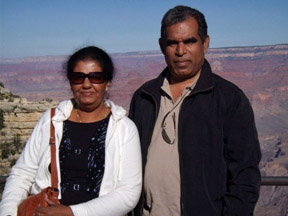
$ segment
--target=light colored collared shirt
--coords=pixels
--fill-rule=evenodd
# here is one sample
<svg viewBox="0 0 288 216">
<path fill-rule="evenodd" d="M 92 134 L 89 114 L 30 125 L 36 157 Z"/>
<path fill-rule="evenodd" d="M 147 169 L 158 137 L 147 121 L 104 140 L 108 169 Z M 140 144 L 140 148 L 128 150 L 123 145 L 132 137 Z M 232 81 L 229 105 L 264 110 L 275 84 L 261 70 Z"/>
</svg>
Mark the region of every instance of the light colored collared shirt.
<svg viewBox="0 0 288 216">
<path fill-rule="evenodd" d="M 160 109 L 154 129 L 151 142 L 148 150 L 147 161 L 145 168 L 144 183 L 144 190 L 146 202 L 143 212 L 143 216 L 157 216 L 161 215 L 170 216 L 181 216 L 181 206 L 180 202 L 181 198 L 180 181 L 179 156 L 178 151 L 178 118 L 182 103 L 185 97 L 189 95 L 189 94 L 195 86 L 199 76 L 198 76 L 196 80 L 187 87 L 184 90 L 181 96 L 176 102 L 173 102 L 172 95 L 170 89 L 169 83 L 167 78 L 165 78 L 162 86 L 161 101 Z M 167 134 L 172 144 L 168 144 L 163 138 L 162 133 L 162 126 L 164 126 Z"/>
</svg>

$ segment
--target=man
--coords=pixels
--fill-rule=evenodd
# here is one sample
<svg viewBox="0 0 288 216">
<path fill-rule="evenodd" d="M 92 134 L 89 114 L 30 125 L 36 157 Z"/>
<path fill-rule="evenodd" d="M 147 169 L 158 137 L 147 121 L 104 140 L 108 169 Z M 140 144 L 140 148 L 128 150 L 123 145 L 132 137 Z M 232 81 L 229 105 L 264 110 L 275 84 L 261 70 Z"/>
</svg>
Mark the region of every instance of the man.
<svg viewBox="0 0 288 216">
<path fill-rule="evenodd" d="M 167 66 L 159 77 L 146 83 L 135 92 L 131 103 L 129 116 L 136 123 L 140 135 L 142 150 L 144 178 L 143 194 L 135 211 L 135 215 L 164 216 L 179 216 L 248 215 L 253 215 L 254 206 L 258 199 L 261 178 L 258 166 L 261 156 L 253 112 L 248 100 L 242 91 L 233 84 L 212 73 L 209 63 L 205 59 L 205 54 L 208 50 L 209 40 L 205 18 L 201 12 L 186 6 L 177 6 L 166 13 L 162 21 L 161 36 L 159 43 L 166 60 Z"/>
</svg>

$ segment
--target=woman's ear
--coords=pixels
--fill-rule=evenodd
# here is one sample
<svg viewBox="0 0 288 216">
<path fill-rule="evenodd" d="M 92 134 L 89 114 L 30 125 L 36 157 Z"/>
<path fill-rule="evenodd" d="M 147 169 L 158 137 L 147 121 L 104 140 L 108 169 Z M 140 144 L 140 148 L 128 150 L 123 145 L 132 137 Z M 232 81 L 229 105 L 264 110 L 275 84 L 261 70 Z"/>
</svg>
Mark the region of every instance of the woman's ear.
<svg viewBox="0 0 288 216">
<path fill-rule="evenodd" d="M 109 80 L 106 85 L 105 92 L 106 90 L 106 94 L 107 93 L 111 85 L 111 82 Z"/>
</svg>

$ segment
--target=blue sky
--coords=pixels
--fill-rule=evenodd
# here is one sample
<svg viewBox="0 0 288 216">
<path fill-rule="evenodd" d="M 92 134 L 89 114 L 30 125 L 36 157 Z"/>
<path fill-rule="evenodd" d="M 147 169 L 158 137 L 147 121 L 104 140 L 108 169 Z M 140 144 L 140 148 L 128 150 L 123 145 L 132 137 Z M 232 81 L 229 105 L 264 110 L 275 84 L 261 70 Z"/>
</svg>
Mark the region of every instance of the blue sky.
<svg viewBox="0 0 288 216">
<path fill-rule="evenodd" d="M 266 45 L 288 43 L 288 0 L 282 0 L 165 0 L 0 0 L 0 58 L 10 58 L 34 56 L 61 55 L 67 55 L 72 53 L 77 49 L 86 45 L 96 45 L 111 53 L 154 50 L 159 50 L 158 41 L 160 30 L 160 22 L 165 12 L 176 5 L 181 4 L 193 7 L 203 12 L 208 24 L 208 32 L 211 39 L 210 48 L 239 46 Z"/>
</svg>

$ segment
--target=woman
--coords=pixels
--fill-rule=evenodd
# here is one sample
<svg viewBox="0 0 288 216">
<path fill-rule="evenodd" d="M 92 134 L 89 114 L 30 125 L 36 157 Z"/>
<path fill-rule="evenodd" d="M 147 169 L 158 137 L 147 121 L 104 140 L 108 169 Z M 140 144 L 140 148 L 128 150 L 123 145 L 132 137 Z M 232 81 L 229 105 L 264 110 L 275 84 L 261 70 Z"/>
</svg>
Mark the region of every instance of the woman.
<svg viewBox="0 0 288 216">
<path fill-rule="evenodd" d="M 48 207 L 37 207 L 35 215 L 66 215 L 84 216 L 97 215 L 110 216 L 124 215 L 136 206 L 140 194 L 142 181 L 140 147 L 138 133 L 134 123 L 125 116 L 126 112 L 123 108 L 115 105 L 112 101 L 103 99 L 108 90 L 113 76 L 114 67 L 110 57 L 101 49 L 92 46 L 81 49 L 72 55 L 67 63 L 67 74 L 74 97 L 70 100 L 61 102 L 56 108 L 56 112 L 52 120 L 55 130 L 57 153 L 57 163 L 60 194 L 59 192 L 60 205 L 48 200 L 50 204 Z M 21 155 L 7 180 L 0 207 L 0 215 L 16 215 L 19 203 L 26 197 L 30 189 L 32 194 L 36 194 L 51 184 L 51 177 L 49 169 L 50 161 L 49 137 L 50 117 L 50 111 L 47 111 L 38 122 Z"/>
</svg>

